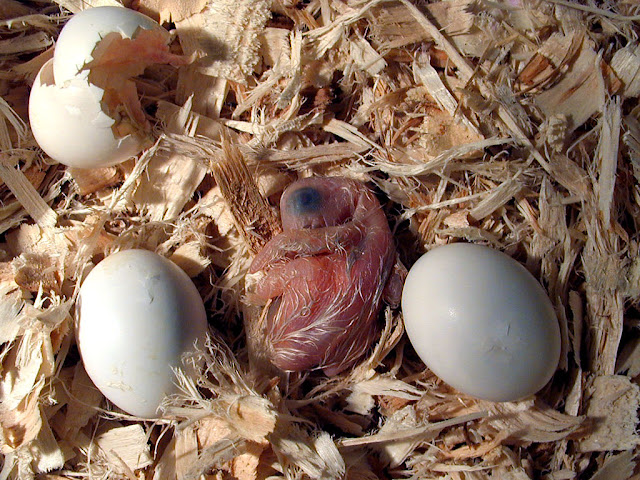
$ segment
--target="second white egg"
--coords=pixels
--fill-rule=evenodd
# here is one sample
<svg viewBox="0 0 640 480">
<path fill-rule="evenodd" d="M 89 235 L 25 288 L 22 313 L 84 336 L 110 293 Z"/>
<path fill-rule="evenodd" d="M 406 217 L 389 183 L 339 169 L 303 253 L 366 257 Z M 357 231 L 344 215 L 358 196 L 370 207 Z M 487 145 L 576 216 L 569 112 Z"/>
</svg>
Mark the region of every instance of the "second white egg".
<svg viewBox="0 0 640 480">
<path fill-rule="evenodd" d="M 543 288 L 523 266 L 509 256 L 487 247 L 460 243 L 435 248 L 424 255 L 411 267 L 404 286 L 402 297 L 402 308 L 407 334 L 418 355 L 433 372 L 448 384 L 469 395 L 495 401 L 514 401 L 534 394 L 550 380 L 558 364 L 561 344 L 559 326 L 553 307 Z"/>
<path fill-rule="evenodd" d="M 189 277 L 176 265 L 166 258 L 149 251 L 133 249 L 119 252 L 107 257 L 92 270 L 82 284 L 77 304 L 77 341 L 86 371 L 98 389 L 117 406 L 132 415 L 144 418 L 156 418 L 160 413 L 158 409 L 165 397 L 178 391 L 174 369 L 183 367 L 182 356 L 204 346 L 207 328 L 206 312 L 201 297 Z"/>
</svg>

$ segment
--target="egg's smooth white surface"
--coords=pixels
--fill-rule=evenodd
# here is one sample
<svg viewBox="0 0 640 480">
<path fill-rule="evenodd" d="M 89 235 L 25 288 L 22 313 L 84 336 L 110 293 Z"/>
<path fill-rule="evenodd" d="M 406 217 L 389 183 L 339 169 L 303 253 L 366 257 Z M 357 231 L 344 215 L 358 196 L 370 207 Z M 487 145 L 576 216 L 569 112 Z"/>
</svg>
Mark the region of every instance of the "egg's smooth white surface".
<svg viewBox="0 0 640 480">
<path fill-rule="evenodd" d="M 515 401 L 533 394 L 542 388 L 553 376 L 559 360 L 561 344 L 559 326 L 553 307 L 544 289 L 524 267 L 512 258 L 500 252 L 484 246 L 460 243 L 435 248 L 422 256 L 411 268 L 406 279 L 402 296 L 402 308 L 407 335 L 418 355 L 435 374 L 448 384 L 460 391 L 479 398 L 495 401 Z"/>
<path fill-rule="evenodd" d="M 123 7 L 109 6 L 103 6 L 86 9 L 75 14 L 64 26 L 56 42 L 54 53 L 54 74 L 57 84 L 61 86 L 66 82 L 77 76 L 87 77 L 88 72 L 82 70 L 85 65 L 93 59 L 92 53 L 97 43 L 108 34 L 116 31 L 126 38 L 131 38 L 139 28 L 150 30 L 155 29 L 165 31 L 159 24 L 152 19 L 138 12 Z"/>
<path fill-rule="evenodd" d="M 126 412 L 137 417 L 154 418 L 158 416 L 158 408 L 165 396 L 177 392 L 174 368 L 182 368 L 182 355 L 195 349 L 195 344 L 203 347 L 207 329 L 206 314 L 202 299 L 189 277 L 171 261 L 150 251 L 135 249 L 112 254 L 99 263 L 87 276 L 81 287 L 77 304 L 77 341 L 86 371 L 98 389 L 112 402 Z"/>
<path fill-rule="evenodd" d="M 104 91 L 81 78 L 72 79 L 62 87 L 54 82 L 53 69 L 53 61 L 49 60 L 43 66 L 37 76 L 32 87 L 29 100 L 29 120 L 35 138 L 40 147 L 53 159 L 65 165 L 78 168 L 94 168 L 111 166 L 122 162 L 136 155 L 144 148 L 145 140 L 140 136 L 131 134 L 121 138 L 116 138 L 111 128 L 116 121 L 103 112 L 100 104 Z"/>
</svg>

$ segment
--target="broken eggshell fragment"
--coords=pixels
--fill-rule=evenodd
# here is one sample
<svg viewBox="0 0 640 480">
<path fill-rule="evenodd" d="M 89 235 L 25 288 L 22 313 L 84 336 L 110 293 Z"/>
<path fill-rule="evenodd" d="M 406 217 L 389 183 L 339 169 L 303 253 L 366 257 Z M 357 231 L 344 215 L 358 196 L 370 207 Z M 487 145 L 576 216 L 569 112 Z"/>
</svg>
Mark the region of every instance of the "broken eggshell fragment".
<svg viewBox="0 0 640 480">
<path fill-rule="evenodd" d="M 96 168 L 114 165 L 134 156 L 150 144 L 149 127 L 132 77 L 142 74 L 147 66 L 154 64 L 182 65 L 190 62 L 188 58 L 169 53 L 168 43 L 170 39 L 169 33 L 153 20 L 137 12 L 121 7 L 97 7 L 77 13 L 62 29 L 54 53 L 54 58 L 43 66 L 33 85 L 29 102 L 30 123 L 36 140 L 45 153 L 58 162 L 75 168 Z"/>
<path fill-rule="evenodd" d="M 54 56 L 53 71 L 57 84 L 61 85 L 65 82 L 79 76 L 87 78 L 89 72 L 83 68 L 93 60 L 93 52 L 97 44 L 110 33 L 118 33 L 124 38 L 133 38 L 141 29 L 162 31 L 168 41 L 169 37 L 168 32 L 152 19 L 138 12 L 122 7 L 104 6 L 84 10 L 74 15 L 65 25 L 61 31 L 56 43 Z"/>
<path fill-rule="evenodd" d="M 40 70 L 32 87 L 29 104 L 29 114 L 31 127 L 38 145 L 52 158 L 63 164 L 78 168 L 93 168 L 110 166 L 124 161 L 138 154 L 145 147 L 145 135 L 134 133 L 117 138 L 112 128 L 116 122 L 102 110 L 101 101 L 104 91 L 81 78 L 74 78 L 67 81 L 63 88 L 55 84 L 53 73 L 53 61 L 49 60 Z"/>
</svg>

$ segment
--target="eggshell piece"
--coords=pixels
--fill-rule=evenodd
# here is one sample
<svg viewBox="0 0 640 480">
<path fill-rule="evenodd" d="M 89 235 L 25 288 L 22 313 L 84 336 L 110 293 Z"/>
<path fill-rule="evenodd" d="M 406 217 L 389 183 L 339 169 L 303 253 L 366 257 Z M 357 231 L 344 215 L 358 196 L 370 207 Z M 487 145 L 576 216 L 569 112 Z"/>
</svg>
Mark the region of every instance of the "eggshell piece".
<svg viewBox="0 0 640 480">
<path fill-rule="evenodd" d="M 54 57 L 54 73 L 56 82 L 60 85 L 78 76 L 86 78 L 88 73 L 82 70 L 85 65 L 92 60 L 92 53 L 97 43 L 108 34 L 112 32 L 119 32 L 123 37 L 132 38 L 139 28 L 148 30 L 155 29 L 165 31 L 159 24 L 152 19 L 136 11 L 122 7 L 110 6 L 102 6 L 86 9 L 77 13 L 67 22 L 61 31 L 55 46 Z"/>
<path fill-rule="evenodd" d="M 165 396 L 177 392 L 174 369 L 183 367 L 181 358 L 186 353 L 203 346 L 207 329 L 206 312 L 201 298 L 195 286 L 184 272 L 168 259 L 149 251 L 134 249 L 118 252 L 104 259 L 89 273 L 81 287 L 77 304 L 77 341 L 86 371 L 98 389 L 117 406 L 132 415 L 144 418 L 157 418 L 159 406 Z"/>
<path fill-rule="evenodd" d="M 53 61 L 49 60 L 42 67 L 33 84 L 29 100 L 29 120 L 35 138 L 40 147 L 53 159 L 65 165 L 78 168 L 89 168 L 106 167 L 120 163 L 138 154 L 145 147 L 145 140 L 140 136 L 132 134 L 117 139 L 112 130 L 115 120 L 102 111 L 101 102 L 103 90 L 81 78 L 71 79 L 62 87 L 54 82 Z"/>
<path fill-rule="evenodd" d="M 410 269 L 403 288 L 402 308 L 407 335 L 418 355 L 435 374 L 448 384 L 460 391 L 479 398 L 495 401 L 514 401 L 534 394 L 550 380 L 558 364 L 561 346 L 559 326 L 553 307 L 544 289 L 524 267 L 509 256 L 487 247 L 462 243 L 438 247 L 424 254 Z"/>
</svg>

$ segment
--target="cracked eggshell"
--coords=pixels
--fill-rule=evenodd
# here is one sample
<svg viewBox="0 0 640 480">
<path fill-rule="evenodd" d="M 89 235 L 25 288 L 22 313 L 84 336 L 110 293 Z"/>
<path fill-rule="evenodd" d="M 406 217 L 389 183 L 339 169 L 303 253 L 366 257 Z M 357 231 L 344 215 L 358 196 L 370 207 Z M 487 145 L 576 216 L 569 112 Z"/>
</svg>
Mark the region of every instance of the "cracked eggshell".
<svg viewBox="0 0 640 480">
<path fill-rule="evenodd" d="M 137 155 L 146 145 L 146 140 L 141 136 L 130 134 L 121 138 L 116 138 L 112 130 L 115 120 L 102 111 L 101 102 L 103 90 L 81 78 L 70 79 L 63 87 L 54 82 L 53 63 L 50 59 L 41 69 L 33 84 L 29 100 L 29 120 L 35 138 L 40 147 L 53 159 L 65 165 L 78 168 L 95 168 L 115 165 Z"/>
<path fill-rule="evenodd" d="M 81 287 L 77 303 L 77 341 L 86 371 L 98 389 L 113 403 L 129 414 L 148 419 L 157 418 L 159 406 L 166 395 L 177 393 L 176 379 L 173 369 L 182 366 L 182 356 L 198 346 L 203 348 L 207 329 L 206 311 L 198 291 L 186 273 L 168 259 L 147 250 L 132 249 L 112 254 L 99 263 L 87 276 Z"/>
<path fill-rule="evenodd" d="M 132 38 L 139 28 L 150 30 L 157 29 L 166 32 L 159 24 L 152 19 L 138 12 L 123 7 L 109 6 L 101 6 L 87 9 L 77 13 L 67 22 L 61 31 L 55 46 L 53 70 L 56 82 L 60 85 L 78 76 L 86 78 L 89 72 L 82 70 L 85 65 L 93 59 L 92 53 L 99 41 L 109 33 L 116 32 L 127 38 Z"/>
<path fill-rule="evenodd" d="M 533 394 L 545 386 L 557 368 L 561 347 L 559 325 L 552 304 L 543 288 L 523 266 L 507 255 L 484 246 L 460 243 L 438 247 L 424 254 L 411 268 L 406 279 L 402 296 L 402 308 L 407 335 L 417 353 L 427 366 L 445 382 L 460 391 L 479 398 L 495 401 L 515 401 Z"/>
</svg>

